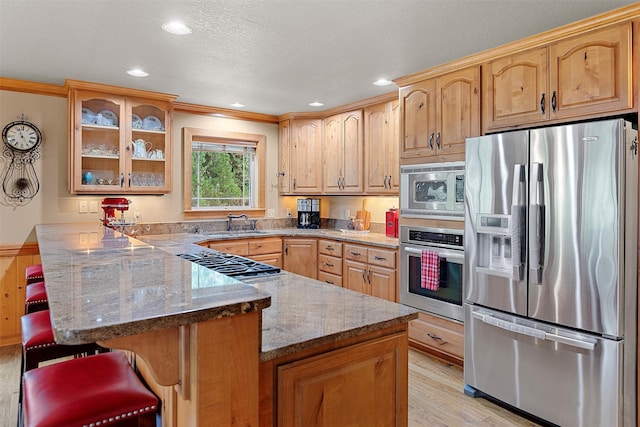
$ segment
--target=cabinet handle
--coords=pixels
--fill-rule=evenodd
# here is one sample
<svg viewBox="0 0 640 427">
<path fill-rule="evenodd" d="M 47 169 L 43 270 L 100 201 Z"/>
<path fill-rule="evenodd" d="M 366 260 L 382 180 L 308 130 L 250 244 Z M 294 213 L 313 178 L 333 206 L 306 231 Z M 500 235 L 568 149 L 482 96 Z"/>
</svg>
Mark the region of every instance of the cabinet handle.
<svg viewBox="0 0 640 427">
<path fill-rule="evenodd" d="M 366 270 L 363 270 L 362 273 L 363 282 L 367 283 L 365 282 L 367 282 L 366 274 Z"/>
<path fill-rule="evenodd" d="M 433 149 L 433 143 L 434 133 L 432 132 L 429 138 L 429 145 L 430 149 L 434 150 Z"/>
<path fill-rule="evenodd" d="M 328 267 L 332 267 L 335 265 L 327 262 L 324 264 Z"/>
<path fill-rule="evenodd" d="M 387 188 L 387 177 L 385 174 L 383 181 L 383 185 L 386 190 Z"/>
<path fill-rule="evenodd" d="M 285 247 L 285 255 L 288 255 L 288 244 L 286 244 Z"/>
<path fill-rule="evenodd" d="M 128 173 L 128 186 L 131 187 L 131 173 Z"/>
<path fill-rule="evenodd" d="M 440 143 L 440 132 L 438 132 L 436 136 L 436 145 L 439 150 L 441 148 Z"/>
<path fill-rule="evenodd" d="M 357 256 L 361 256 L 361 253 L 355 252 L 350 252 L 352 255 Z"/>
<path fill-rule="evenodd" d="M 341 177 L 338 177 L 337 180 L 337 184 L 339 190 L 341 187 Z"/>
<path fill-rule="evenodd" d="M 294 177 L 293 182 L 293 188 L 295 191 L 296 187 L 296 180 Z"/>
<path fill-rule="evenodd" d="M 124 185 L 124 175 L 125 174 L 121 173 L 120 178 L 120 186 L 123 187 Z"/>
<path fill-rule="evenodd" d="M 388 258 L 384 257 L 375 256 L 375 258 L 374 256 L 375 260 L 382 261 L 384 261 Z"/>
<path fill-rule="evenodd" d="M 556 112 L 556 91 L 553 91 L 552 95 L 551 104 L 552 108 L 552 112 Z"/>
<path fill-rule="evenodd" d="M 370 273 L 372 272 L 369 270 L 367 270 L 367 283 L 371 284 Z"/>
<path fill-rule="evenodd" d="M 325 280 L 326 283 L 334 285 L 335 283 L 331 281 L 327 280 Z"/>
<path fill-rule="evenodd" d="M 392 189 L 392 175 L 389 175 L 388 178 L 388 189 Z"/>
<path fill-rule="evenodd" d="M 334 249 L 335 248 L 331 246 L 327 246 L 325 249 L 329 251 L 333 251 Z"/>
<path fill-rule="evenodd" d="M 540 105 L 541 113 L 544 114 L 545 112 L 545 93 L 542 93 L 542 95 L 540 101 Z"/>
<path fill-rule="evenodd" d="M 432 339 L 439 342 L 437 343 L 440 345 L 448 344 L 447 343 L 447 341 L 440 337 L 434 334 L 428 333 L 427 332 L 427 336 Z"/>
</svg>

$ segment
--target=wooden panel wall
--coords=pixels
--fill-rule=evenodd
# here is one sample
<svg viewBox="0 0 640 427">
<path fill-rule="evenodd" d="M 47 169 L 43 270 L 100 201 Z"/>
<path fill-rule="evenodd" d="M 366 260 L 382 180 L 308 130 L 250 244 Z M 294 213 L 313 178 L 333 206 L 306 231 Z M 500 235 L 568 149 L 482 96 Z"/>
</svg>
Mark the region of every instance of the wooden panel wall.
<svg viewBox="0 0 640 427">
<path fill-rule="evenodd" d="M 33 243 L 20 246 L 0 246 L 0 346 L 21 343 L 20 317 L 24 314 L 25 291 L 26 287 L 25 278 L 25 269 L 28 265 L 40 263 L 40 258 L 37 244 Z"/>
</svg>

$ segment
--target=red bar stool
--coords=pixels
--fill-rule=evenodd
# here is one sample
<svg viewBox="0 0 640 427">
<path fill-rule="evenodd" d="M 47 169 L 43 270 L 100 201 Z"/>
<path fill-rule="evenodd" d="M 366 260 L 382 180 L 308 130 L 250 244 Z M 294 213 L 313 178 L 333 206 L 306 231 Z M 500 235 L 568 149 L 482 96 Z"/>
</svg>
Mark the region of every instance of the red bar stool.
<svg viewBox="0 0 640 427">
<path fill-rule="evenodd" d="M 50 320 L 49 310 L 43 310 L 21 316 L 23 361 L 23 372 L 37 368 L 40 362 L 68 356 L 91 354 L 108 350 L 94 343 L 74 345 L 63 345 L 55 342 Z"/>
<path fill-rule="evenodd" d="M 27 285 L 44 280 L 43 270 L 41 264 L 33 264 L 35 265 L 30 265 L 26 267 L 25 271 L 26 281 Z"/>
<path fill-rule="evenodd" d="M 48 298 L 44 281 L 40 281 L 31 284 L 27 286 L 26 290 L 25 309 L 26 314 L 49 309 L 48 308 Z"/>
<path fill-rule="evenodd" d="M 25 427 L 94 426 L 122 426 L 155 427 L 158 404 L 158 398 L 144 386 L 122 352 L 112 352 L 66 361 L 27 371 L 23 377 L 23 402 Z"/>
</svg>

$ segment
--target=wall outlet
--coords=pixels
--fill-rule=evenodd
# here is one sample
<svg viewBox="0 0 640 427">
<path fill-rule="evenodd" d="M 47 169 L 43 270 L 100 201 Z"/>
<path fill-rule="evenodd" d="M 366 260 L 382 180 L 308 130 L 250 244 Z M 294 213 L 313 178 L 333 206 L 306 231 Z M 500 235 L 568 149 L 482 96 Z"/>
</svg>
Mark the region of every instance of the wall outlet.
<svg viewBox="0 0 640 427">
<path fill-rule="evenodd" d="M 79 213 L 88 213 L 88 202 L 85 200 L 81 200 L 83 201 L 79 201 L 78 204 Z"/>
<path fill-rule="evenodd" d="M 90 201 L 89 204 L 89 212 L 92 213 L 97 213 L 98 211 L 98 202 L 96 201 Z"/>
<path fill-rule="evenodd" d="M 287 214 L 287 217 L 291 217 L 292 216 L 292 212 L 291 208 L 287 208 L 286 210 Z"/>
<path fill-rule="evenodd" d="M 350 217 L 350 210 L 348 209 L 344 209 L 344 219 L 349 219 Z"/>
<path fill-rule="evenodd" d="M 275 217 L 275 209 L 267 209 L 267 217 L 271 218 Z"/>
</svg>

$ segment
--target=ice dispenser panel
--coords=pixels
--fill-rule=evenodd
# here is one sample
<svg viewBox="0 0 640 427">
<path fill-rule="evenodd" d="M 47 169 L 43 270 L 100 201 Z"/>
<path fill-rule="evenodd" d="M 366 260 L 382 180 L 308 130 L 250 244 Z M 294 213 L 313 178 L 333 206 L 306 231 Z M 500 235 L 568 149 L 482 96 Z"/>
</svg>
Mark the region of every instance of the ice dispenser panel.
<svg viewBox="0 0 640 427">
<path fill-rule="evenodd" d="M 519 220 L 514 224 L 510 215 L 488 214 L 478 214 L 477 221 L 477 243 L 478 251 L 476 271 L 482 273 L 517 280 L 521 280 L 522 274 L 522 269 L 518 234 L 518 230 L 514 230 L 513 225 L 521 224 Z"/>
</svg>

